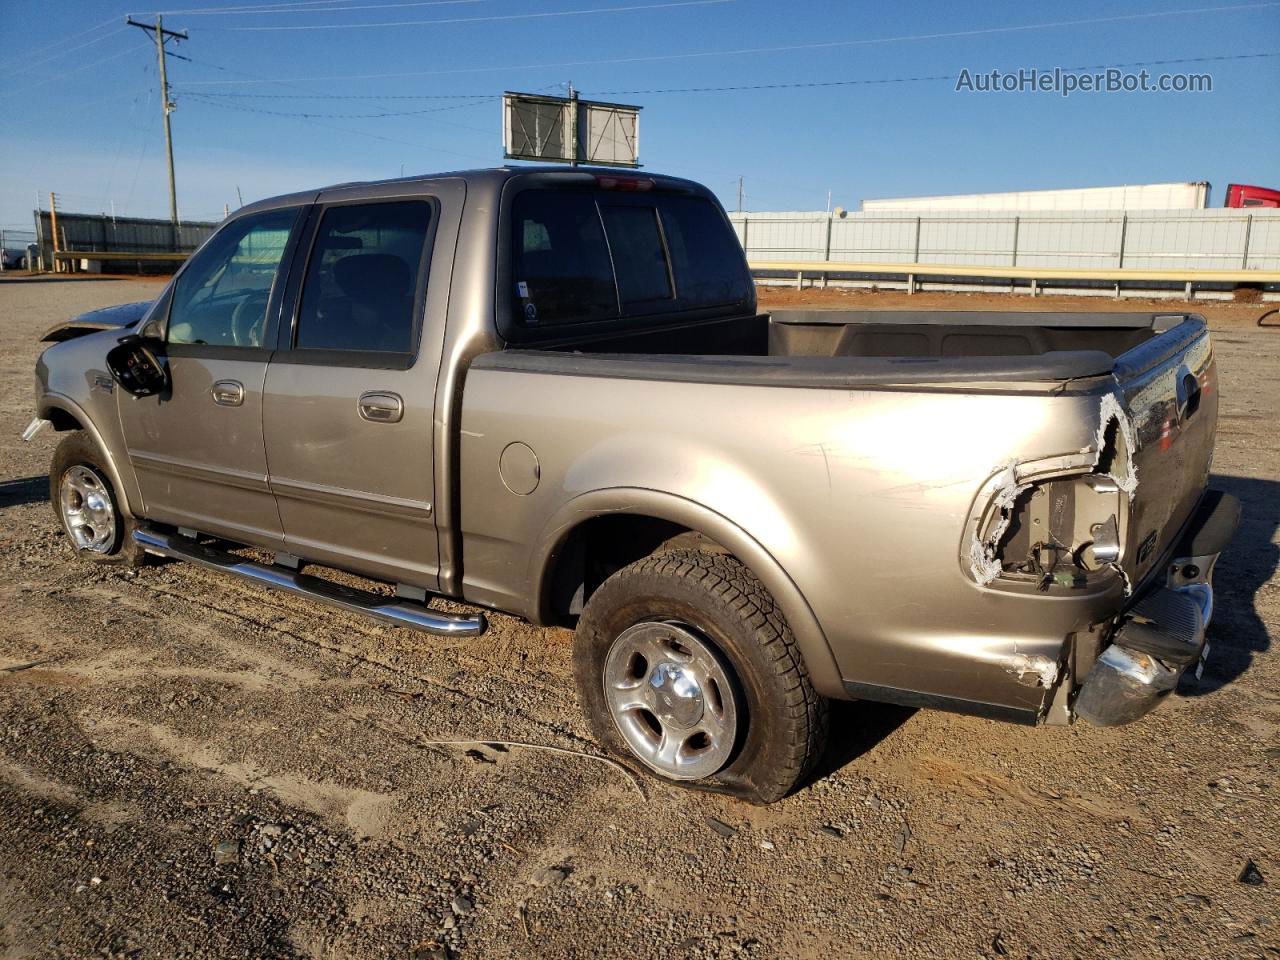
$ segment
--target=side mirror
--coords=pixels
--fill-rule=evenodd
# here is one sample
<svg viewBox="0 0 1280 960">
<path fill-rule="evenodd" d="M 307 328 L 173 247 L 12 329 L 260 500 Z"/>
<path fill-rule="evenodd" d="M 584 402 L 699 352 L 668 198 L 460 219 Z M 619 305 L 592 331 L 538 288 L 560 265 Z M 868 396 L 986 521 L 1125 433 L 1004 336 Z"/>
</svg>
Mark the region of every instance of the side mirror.
<svg viewBox="0 0 1280 960">
<path fill-rule="evenodd" d="M 106 354 L 106 365 L 114 380 L 126 392 L 135 397 L 145 397 L 155 395 L 165 391 L 169 385 L 168 373 L 157 351 L 161 341 L 132 335 L 124 338 Z"/>
</svg>

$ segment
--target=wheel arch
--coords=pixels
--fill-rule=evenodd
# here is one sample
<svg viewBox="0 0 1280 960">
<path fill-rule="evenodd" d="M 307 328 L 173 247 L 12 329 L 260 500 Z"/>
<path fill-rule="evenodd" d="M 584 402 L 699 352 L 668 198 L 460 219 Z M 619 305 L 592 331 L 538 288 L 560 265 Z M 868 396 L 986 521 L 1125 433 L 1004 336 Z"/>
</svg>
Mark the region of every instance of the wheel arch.
<svg viewBox="0 0 1280 960">
<path fill-rule="evenodd" d="M 635 525 L 637 536 L 629 549 L 645 551 L 632 559 L 648 555 L 673 536 L 689 534 L 705 542 L 705 548 L 725 552 L 736 558 L 761 582 L 777 602 L 791 628 L 815 689 L 825 696 L 847 698 L 840 673 L 821 625 L 797 585 L 767 549 L 732 520 L 704 505 L 674 494 L 644 488 L 611 488 L 582 494 L 565 504 L 547 524 L 532 553 L 530 579 L 534 618 L 540 623 L 562 622 L 566 590 L 576 582 L 583 604 L 590 592 L 585 575 L 587 532 L 596 521 L 615 523 L 624 518 Z M 624 547 L 614 556 L 625 557 L 628 549 Z"/>
<path fill-rule="evenodd" d="M 61 394 L 47 393 L 40 400 L 37 412 L 38 416 L 51 422 L 55 431 L 62 432 L 81 430 L 88 435 L 102 457 L 117 498 L 121 512 L 131 517 L 137 516 L 137 505 L 131 489 L 124 481 L 116 460 L 95 423 L 75 401 Z"/>
</svg>

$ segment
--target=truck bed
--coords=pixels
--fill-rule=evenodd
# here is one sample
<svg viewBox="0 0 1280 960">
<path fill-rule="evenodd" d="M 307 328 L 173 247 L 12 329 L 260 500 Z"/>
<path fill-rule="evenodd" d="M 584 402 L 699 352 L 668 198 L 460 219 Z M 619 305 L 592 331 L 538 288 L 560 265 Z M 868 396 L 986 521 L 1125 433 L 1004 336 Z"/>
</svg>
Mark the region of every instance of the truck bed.
<svg viewBox="0 0 1280 960">
<path fill-rule="evenodd" d="M 529 544 L 566 527 L 574 513 L 600 500 L 612 513 L 643 512 L 655 492 L 738 519 L 747 537 L 780 564 L 806 601 L 787 616 L 817 615 L 843 681 L 887 700 L 918 695 L 977 713 L 1002 703 L 1030 723 L 1039 715 L 1070 638 L 1105 635 L 1105 623 L 1159 573 L 1205 488 L 1216 418 L 1216 377 L 1206 323 L 1195 314 L 1021 314 L 932 312 L 786 311 L 772 316 L 723 320 L 480 355 L 470 366 L 463 402 L 461 463 L 465 596 L 500 608 L 538 591 L 517 576 Z M 1027 566 L 1047 542 L 1073 555 L 1111 515 L 1124 550 L 1115 562 L 1086 575 L 1045 582 L 1057 563 Z M 502 501 L 503 481 L 492 467 L 515 442 L 536 453 L 540 482 L 532 495 Z M 502 512 L 483 508 L 493 502 L 510 502 Z"/>
<path fill-rule="evenodd" d="M 1160 313 L 1014 313 L 991 311 L 876 311 L 815 309 L 707 321 L 620 332 L 601 337 L 547 341 L 532 349 L 515 349 L 479 359 L 479 364 L 566 375 L 588 372 L 603 376 L 659 380 L 834 388 L 901 383 L 1060 382 L 1112 374 L 1119 357 L 1179 325 L 1187 337 L 1198 336 L 1206 327 L 1199 315 Z"/>
</svg>

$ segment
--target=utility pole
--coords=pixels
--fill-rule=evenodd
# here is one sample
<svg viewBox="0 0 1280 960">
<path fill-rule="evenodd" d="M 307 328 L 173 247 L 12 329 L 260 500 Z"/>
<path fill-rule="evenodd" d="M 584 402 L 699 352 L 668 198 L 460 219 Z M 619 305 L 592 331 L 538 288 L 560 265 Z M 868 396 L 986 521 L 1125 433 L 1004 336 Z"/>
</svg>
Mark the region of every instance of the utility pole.
<svg viewBox="0 0 1280 960">
<path fill-rule="evenodd" d="M 173 230 L 173 248 L 177 250 L 178 228 L 178 218 L 170 117 L 174 105 L 170 98 L 169 87 L 167 80 L 165 40 L 172 37 L 176 43 L 189 38 L 185 31 L 177 32 L 164 29 L 161 16 L 157 15 L 155 24 L 147 24 L 136 21 L 131 17 L 126 17 L 126 24 L 134 26 L 154 33 L 157 53 L 167 159 L 170 203 L 170 218 Z M 187 59 L 176 54 L 170 54 L 181 59 Z"/>
<path fill-rule="evenodd" d="M 741 213 L 743 208 L 743 193 L 744 181 L 742 176 L 738 177 L 737 190 L 737 212 Z"/>
<path fill-rule="evenodd" d="M 570 166 L 576 168 L 579 162 L 578 149 L 579 142 L 578 127 L 578 102 L 579 96 L 573 85 L 569 82 L 568 89 L 570 102 L 568 116 L 568 123 L 569 129 L 567 133 L 571 138 Z"/>
</svg>

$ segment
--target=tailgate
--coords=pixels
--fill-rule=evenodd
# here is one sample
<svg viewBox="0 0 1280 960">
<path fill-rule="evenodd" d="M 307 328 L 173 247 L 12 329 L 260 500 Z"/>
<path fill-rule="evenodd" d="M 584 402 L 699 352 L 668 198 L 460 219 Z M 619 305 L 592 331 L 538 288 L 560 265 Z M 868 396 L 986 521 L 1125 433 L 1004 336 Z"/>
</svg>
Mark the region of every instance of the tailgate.
<svg viewBox="0 0 1280 960">
<path fill-rule="evenodd" d="M 1218 402 L 1216 370 L 1207 325 L 1202 317 L 1190 315 L 1183 322 L 1119 356 L 1115 369 L 1123 415 L 1128 417 L 1131 462 L 1135 472 L 1121 567 L 1136 587 L 1176 539 L 1206 488 L 1212 461 Z"/>
</svg>

